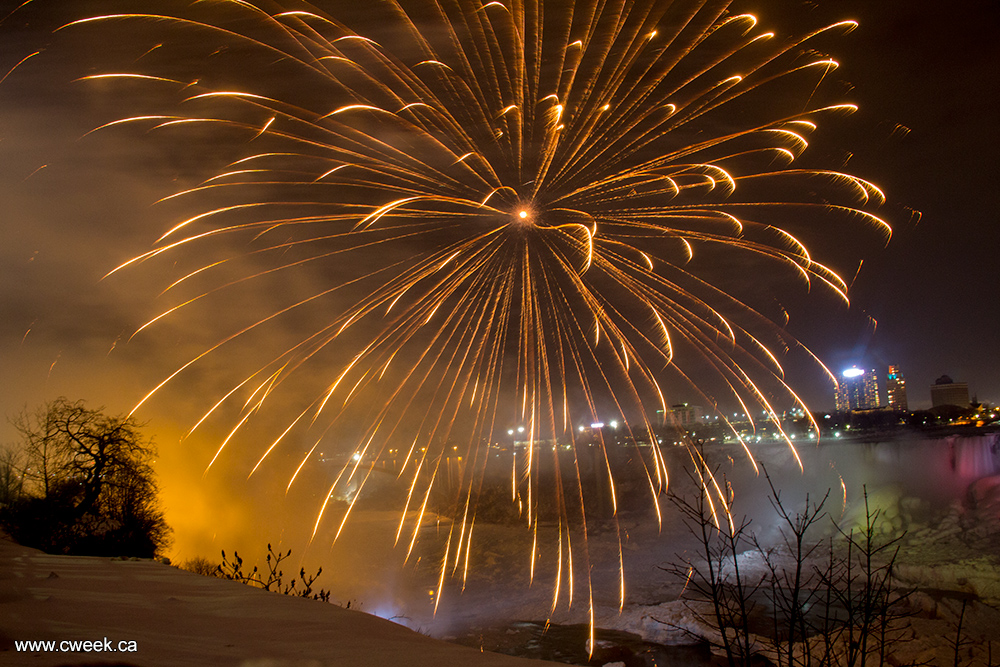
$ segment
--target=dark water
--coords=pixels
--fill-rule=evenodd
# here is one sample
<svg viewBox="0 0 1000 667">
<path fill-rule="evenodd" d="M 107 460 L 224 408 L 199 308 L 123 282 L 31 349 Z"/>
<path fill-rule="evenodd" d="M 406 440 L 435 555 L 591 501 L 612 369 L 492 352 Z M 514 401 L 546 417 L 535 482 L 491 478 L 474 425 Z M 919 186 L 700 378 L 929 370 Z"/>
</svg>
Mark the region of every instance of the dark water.
<svg viewBox="0 0 1000 667">
<path fill-rule="evenodd" d="M 579 665 L 603 666 L 609 663 L 621 663 L 628 667 L 701 667 L 712 664 L 712 656 L 707 646 L 668 646 L 644 642 L 637 634 L 599 629 L 595 632 L 595 647 L 592 655 L 588 655 L 589 628 L 586 624 L 563 625 L 548 624 L 532 621 L 518 621 L 507 626 L 472 631 L 455 639 L 456 643 L 489 651 L 522 657 Z"/>
</svg>

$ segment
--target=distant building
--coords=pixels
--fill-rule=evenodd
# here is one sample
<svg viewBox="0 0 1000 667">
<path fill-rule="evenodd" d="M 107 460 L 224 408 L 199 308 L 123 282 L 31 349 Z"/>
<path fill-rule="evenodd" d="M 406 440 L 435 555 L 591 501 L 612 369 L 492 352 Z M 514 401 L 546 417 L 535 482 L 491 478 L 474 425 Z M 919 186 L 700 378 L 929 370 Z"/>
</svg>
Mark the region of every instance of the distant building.
<svg viewBox="0 0 1000 667">
<path fill-rule="evenodd" d="M 968 407 L 970 404 L 969 392 L 967 383 L 961 382 L 962 383 L 954 382 L 948 375 L 943 375 L 936 380 L 934 385 L 931 386 L 931 397 L 932 407 L 939 407 L 947 405 L 961 407 Z"/>
<path fill-rule="evenodd" d="M 687 403 L 672 405 L 664 416 L 663 423 L 664 426 L 689 426 L 702 423 L 703 419 L 703 410 L 701 406 L 691 405 Z"/>
<path fill-rule="evenodd" d="M 905 379 L 898 366 L 890 365 L 888 369 L 886 384 L 887 401 L 888 407 L 891 411 L 908 412 L 908 407 Z"/>
<path fill-rule="evenodd" d="M 844 371 L 838 381 L 835 398 L 837 410 L 843 412 L 854 410 L 871 410 L 879 407 L 877 377 L 874 370 L 865 371 L 854 367 Z"/>
</svg>

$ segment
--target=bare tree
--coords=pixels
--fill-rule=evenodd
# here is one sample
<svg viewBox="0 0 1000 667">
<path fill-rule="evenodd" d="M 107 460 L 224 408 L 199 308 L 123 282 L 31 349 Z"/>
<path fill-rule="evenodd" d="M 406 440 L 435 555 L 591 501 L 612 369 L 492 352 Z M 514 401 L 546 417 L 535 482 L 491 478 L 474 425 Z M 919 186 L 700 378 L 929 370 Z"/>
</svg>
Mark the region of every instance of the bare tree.
<svg viewBox="0 0 1000 667">
<path fill-rule="evenodd" d="M 679 511 L 685 525 L 698 542 L 698 553 L 685 556 L 678 554 L 678 561 L 661 568 L 684 581 L 684 598 L 711 603 L 711 613 L 696 612 L 695 616 L 702 622 L 717 629 L 719 633 L 716 648 L 723 652 L 730 667 L 747 667 L 755 662 L 754 638 L 750 630 L 750 619 L 756 607 L 754 597 L 763 582 L 750 577 L 742 570 L 739 555 L 754 544 L 748 518 L 739 519 L 731 514 L 733 498 L 732 489 L 723 481 L 722 486 L 712 485 L 718 494 L 714 498 L 708 480 L 716 480 L 715 474 L 702 459 L 693 472 L 687 471 L 698 490 L 692 499 L 672 494 L 670 500 Z"/>
<path fill-rule="evenodd" d="M 24 480 L 27 484 L 26 491 L 42 498 L 48 498 L 53 494 L 58 480 L 64 476 L 67 463 L 68 450 L 58 445 L 59 441 L 54 417 L 60 403 L 66 399 L 59 399 L 55 402 L 47 405 L 32 414 L 26 410 L 12 420 L 12 424 L 21 436 L 21 447 L 20 456 Z"/>
<path fill-rule="evenodd" d="M 12 449 L 6 448 L 0 451 L 0 506 L 5 506 L 21 498 L 23 487 L 23 467 L 20 462 L 19 452 Z"/>
<path fill-rule="evenodd" d="M 169 531 L 157 506 L 157 487 L 150 463 L 155 452 L 152 442 L 143 436 L 137 423 L 129 417 L 106 415 L 99 410 L 88 410 L 82 402 L 59 398 L 33 412 L 26 411 L 12 421 L 22 438 L 23 476 L 26 483 L 24 502 L 5 511 L 4 522 L 14 537 L 46 549 L 79 552 L 123 550 L 122 555 L 152 555 L 164 546 Z"/>
<path fill-rule="evenodd" d="M 697 619 L 719 631 L 712 641 L 731 667 L 759 664 L 763 656 L 778 667 L 864 667 L 874 665 L 900 664 L 893 654 L 907 640 L 908 591 L 899 589 L 893 577 L 900 538 L 880 540 L 876 529 L 880 511 L 871 507 L 865 490 L 865 514 L 860 528 L 845 531 L 835 525 L 841 539 L 814 543 L 809 535 L 826 515 L 823 509 L 828 496 L 815 503 L 807 496 L 802 510 L 789 511 L 772 481 L 770 503 L 779 517 L 780 544 L 768 548 L 752 533 L 748 520 L 737 521 L 732 514 L 732 491 L 712 502 L 707 463 L 699 462 L 692 477 L 698 487 L 693 499 L 671 497 L 702 551 L 697 556 L 683 557 L 661 569 L 684 581 L 683 597 L 705 604 L 694 608 Z M 751 547 L 763 556 L 766 574 L 758 581 L 739 569 L 740 555 Z M 771 637 L 752 636 L 748 618 L 755 609 L 771 615 Z M 961 617 L 955 647 L 957 656 L 961 645 Z M 826 552 L 826 565 L 816 562 Z"/>
</svg>

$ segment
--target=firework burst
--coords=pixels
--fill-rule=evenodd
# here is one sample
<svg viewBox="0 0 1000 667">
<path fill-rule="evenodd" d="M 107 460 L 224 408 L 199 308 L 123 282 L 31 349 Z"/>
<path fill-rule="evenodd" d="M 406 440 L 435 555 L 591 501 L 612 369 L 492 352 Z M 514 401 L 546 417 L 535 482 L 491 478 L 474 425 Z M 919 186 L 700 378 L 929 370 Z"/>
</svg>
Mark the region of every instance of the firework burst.
<svg viewBox="0 0 1000 667">
<path fill-rule="evenodd" d="M 755 289 L 749 266 L 821 286 L 847 301 L 847 284 L 836 272 L 815 260 L 797 235 L 810 224 L 861 223 L 890 233 L 885 222 L 866 210 L 883 200 L 877 187 L 853 175 L 796 166 L 820 122 L 855 110 L 849 103 L 818 103 L 818 86 L 838 64 L 814 51 L 816 41 L 852 30 L 847 21 L 792 38 L 777 37 L 724 2 L 625 2 L 455 1 L 374 3 L 358 20 L 299 3 L 231 0 L 194 4 L 177 12 L 107 14 L 71 22 L 59 31 L 132 30 L 152 40 L 127 71 L 101 71 L 82 80 L 128 94 L 139 85 L 172 102 L 157 112 L 115 119 L 98 131 L 157 130 L 183 141 L 211 137 L 234 157 L 208 179 L 173 196 L 202 203 L 201 212 L 168 229 L 150 251 L 117 267 L 115 274 L 214 251 L 212 258 L 172 276 L 165 287 L 178 300 L 138 331 L 235 290 L 310 276 L 268 313 L 225 331 L 219 341 L 183 364 L 138 404 L 143 404 L 176 377 L 265 327 L 288 321 L 301 337 L 288 348 L 257 352 L 262 362 L 215 399 L 198 425 L 236 404 L 241 412 L 211 460 L 236 447 L 251 475 L 292 454 L 288 488 L 327 451 L 340 457 L 312 524 L 342 530 L 373 472 L 390 470 L 408 483 L 395 539 L 408 559 L 430 508 L 449 506 L 452 519 L 439 577 L 468 575 L 476 519 L 502 473 L 506 497 L 533 533 L 532 574 L 540 543 L 551 544 L 555 576 L 552 609 L 579 589 L 591 604 L 586 524 L 596 502 L 586 489 L 583 468 L 601 479 L 611 522 L 617 509 L 620 450 L 627 448 L 657 519 L 670 474 L 650 414 L 667 410 L 678 379 L 703 388 L 706 403 L 733 402 L 780 425 L 778 407 L 802 403 L 786 383 L 780 360 L 796 343 L 746 299 Z M 623 418 L 624 445 L 577 425 L 609 413 Z M 253 424 L 272 402 L 291 412 L 282 426 L 264 442 Z M 721 514 L 727 496 L 709 476 L 703 483 L 716 491 Z"/>
</svg>

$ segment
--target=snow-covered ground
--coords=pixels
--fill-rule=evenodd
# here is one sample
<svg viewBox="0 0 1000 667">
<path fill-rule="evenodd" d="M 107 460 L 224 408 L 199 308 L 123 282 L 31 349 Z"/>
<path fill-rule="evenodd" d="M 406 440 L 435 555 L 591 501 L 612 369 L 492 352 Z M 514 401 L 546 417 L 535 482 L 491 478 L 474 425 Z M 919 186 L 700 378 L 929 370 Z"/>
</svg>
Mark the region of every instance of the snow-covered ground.
<svg viewBox="0 0 1000 667">
<path fill-rule="evenodd" d="M 404 665 L 434 667 L 519 667 L 542 663 L 478 651 L 436 640 L 375 616 L 329 604 L 265 592 L 238 583 L 196 575 L 158 562 L 47 555 L 0 538 L 0 665 L 35 665 L 114 664 L 173 667 L 194 666 L 293 667 Z M 103 647 L 105 637 L 112 647 L 135 648 L 135 652 L 17 652 L 15 642 L 26 640 L 95 640 Z"/>
</svg>

